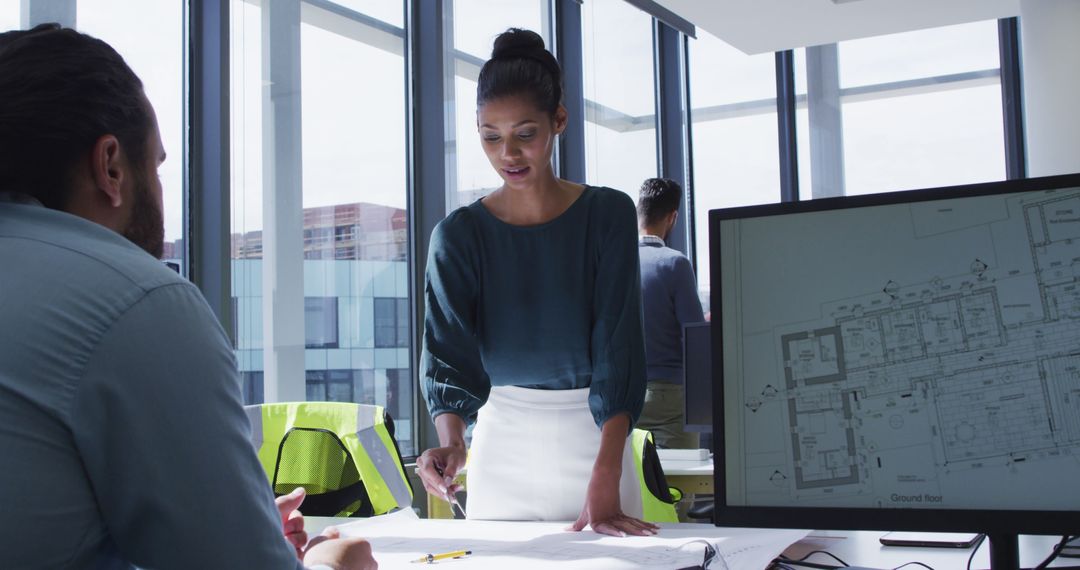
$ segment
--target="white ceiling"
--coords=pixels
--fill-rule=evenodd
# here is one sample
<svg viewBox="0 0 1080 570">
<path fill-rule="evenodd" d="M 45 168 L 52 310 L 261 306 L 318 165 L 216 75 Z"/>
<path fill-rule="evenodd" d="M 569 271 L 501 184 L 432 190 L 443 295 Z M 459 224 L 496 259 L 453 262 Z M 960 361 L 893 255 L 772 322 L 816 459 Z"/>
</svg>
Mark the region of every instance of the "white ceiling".
<svg viewBox="0 0 1080 570">
<path fill-rule="evenodd" d="M 764 53 L 853 39 L 984 20 L 1016 16 L 1020 14 L 1020 0 L 654 0 L 671 11 L 748 54 Z"/>
</svg>

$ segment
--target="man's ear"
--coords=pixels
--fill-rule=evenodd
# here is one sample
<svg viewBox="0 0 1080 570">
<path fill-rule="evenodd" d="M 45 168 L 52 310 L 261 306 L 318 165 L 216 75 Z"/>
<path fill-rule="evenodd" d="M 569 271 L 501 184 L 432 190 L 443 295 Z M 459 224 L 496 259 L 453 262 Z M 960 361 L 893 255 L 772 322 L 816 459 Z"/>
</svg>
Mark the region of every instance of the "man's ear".
<svg viewBox="0 0 1080 570">
<path fill-rule="evenodd" d="M 123 205 L 123 195 L 121 189 L 128 168 L 128 164 L 117 138 L 113 135 L 109 134 L 100 137 L 95 143 L 91 151 L 90 161 L 91 175 L 96 192 L 102 193 L 97 197 L 106 199 L 111 206 L 115 208 Z"/>
</svg>

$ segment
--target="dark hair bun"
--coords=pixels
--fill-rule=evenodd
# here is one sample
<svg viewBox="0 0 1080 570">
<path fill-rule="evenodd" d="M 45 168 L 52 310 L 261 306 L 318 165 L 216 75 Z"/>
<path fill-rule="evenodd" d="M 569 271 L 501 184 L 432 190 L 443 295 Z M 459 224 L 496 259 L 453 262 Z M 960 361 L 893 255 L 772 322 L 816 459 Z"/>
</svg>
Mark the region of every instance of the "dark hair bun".
<svg viewBox="0 0 1080 570">
<path fill-rule="evenodd" d="M 545 48 L 544 41 L 540 35 L 530 30 L 515 28 L 511 28 L 495 37 L 491 58 L 515 58 L 526 57 L 533 58 L 540 54 L 550 55 Z"/>
<path fill-rule="evenodd" d="M 530 30 L 511 28 L 497 36 L 494 42 L 491 59 L 483 65 L 478 81 L 477 106 L 498 98 L 522 94 L 530 96 L 539 108 L 553 115 L 562 101 L 562 74 L 557 59 L 546 49 L 542 36 Z"/>
</svg>

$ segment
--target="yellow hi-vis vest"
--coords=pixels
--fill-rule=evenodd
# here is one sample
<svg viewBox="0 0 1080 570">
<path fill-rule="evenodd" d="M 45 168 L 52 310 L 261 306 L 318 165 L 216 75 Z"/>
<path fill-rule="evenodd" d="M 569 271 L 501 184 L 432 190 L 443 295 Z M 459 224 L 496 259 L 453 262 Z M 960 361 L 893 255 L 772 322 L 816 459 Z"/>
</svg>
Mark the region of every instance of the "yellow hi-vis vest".
<svg viewBox="0 0 1080 570">
<path fill-rule="evenodd" d="M 643 520 L 650 522 L 679 522 L 675 504 L 683 497 L 680 490 L 668 486 L 653 441 L 652 432 L 635 428 L 632 432 L 632 447 L 641 491 L 643 511 Z"/>
<path fill-rule="evenodd" d="M 393 434 L 392 421 L 381 406 L 333 402 L 297 402 L 265 404 L 245 407 L 252 429 L 252 442 L 276 496 L 286 494 L 300 485 L 309 493 L 300 510 L 310 516 L 363 516 L 378 515 L 400 508 L 411 508 L 413 496 Z"/>
</svg>

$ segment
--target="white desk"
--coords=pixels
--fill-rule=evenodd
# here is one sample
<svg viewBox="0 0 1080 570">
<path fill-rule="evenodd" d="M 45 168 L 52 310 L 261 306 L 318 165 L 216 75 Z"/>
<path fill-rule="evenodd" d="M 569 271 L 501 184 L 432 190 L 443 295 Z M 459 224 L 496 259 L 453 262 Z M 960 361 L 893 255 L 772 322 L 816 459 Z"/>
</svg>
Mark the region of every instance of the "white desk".
<svg viewBox="0 0 1080 570">
<path fill-rule="evenodd" d="M 806 531 L 723 528 L 702 524 L 664 523 L 658 535 L 642 537 L 610 537 L 589 531 L 569 532 L 564 529 L 569 522 L 511 522 L 419 519 L 410 513 L 397 513 L 368 519 L 335 519 L 343 535 L 368 538 L 381 569 L 402 568 L 410 569 L 423 568 L 410 563 L 430 553 L 471 550 L 473 554 L 463 558 L 438 562 L 451 570 L 481 570 L 511 568 L 518 570 L 548 570 L 553 567 L 580 570 L 660 570 L 692 567 L 701 564 L 709 544 L 716 550 L 713 570 L 726 567 L 732 570 L 762 568 L 794 541 L 806 535 Z M 312 519 L 309 523 L 309 534 L 324 521 Z"/>
<path fill-rule="evenodd" d="M 825 550 L 836 555 L 848 563 L 876 568 L 892 568 L 908 562 L 917 561 L 931 566 L 938 570 L 964 569 L 971 549 L 954 549 L 899 547 L 884 547 L 877 540 L 884 533 L 880 531 L 813 531 L 810 535 L 783 551 L 787 557 L 799 558 L 814 550 Z M 1045 558 L 1060 537 L 1044 536 L 1021 536 L 1019 545 L 1022 566 L 1029 568 L 1033 567 Z M 309 536 L 317 536 L 326 526 L 347 524 L 357 519 L 320 517 L 304 517 Z M 988 545 L 984 543 L 976 555 L 972 565 L 973 569 L 988 569 L 989 551 Z M 665 528 L 707 531 L 712 525 L 692 524 L 665 524 Z M 1080 559 L 1059 559 L 1050 567 L 1080 566 Z M 835 562 L 819 553 L 809 560 L 824 563 Z"/>
</svg>

